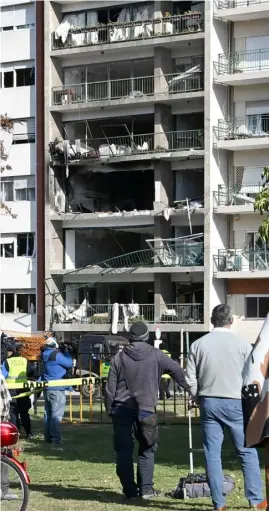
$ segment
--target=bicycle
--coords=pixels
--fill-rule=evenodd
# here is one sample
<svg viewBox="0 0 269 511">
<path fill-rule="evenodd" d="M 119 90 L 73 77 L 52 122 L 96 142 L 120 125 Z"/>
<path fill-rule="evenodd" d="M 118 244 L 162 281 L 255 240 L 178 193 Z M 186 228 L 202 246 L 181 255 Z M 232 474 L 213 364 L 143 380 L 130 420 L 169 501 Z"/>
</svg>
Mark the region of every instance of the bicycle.
<svg viewBox="0 0 269 511">
<path fill-rule="evenodd" d="M 1 507 L 2 511 L 26 511 L 29 498 L 29 489 L 30 479 L 26 469 L 26 463 L 18 461 L 16 457 L 20 454 L 21 449 L 15 447 L 19 438 L 19 432 L 15 425 L 9 422 L 2 422 L 0 426 L 1 438 Z"/>
</svg>

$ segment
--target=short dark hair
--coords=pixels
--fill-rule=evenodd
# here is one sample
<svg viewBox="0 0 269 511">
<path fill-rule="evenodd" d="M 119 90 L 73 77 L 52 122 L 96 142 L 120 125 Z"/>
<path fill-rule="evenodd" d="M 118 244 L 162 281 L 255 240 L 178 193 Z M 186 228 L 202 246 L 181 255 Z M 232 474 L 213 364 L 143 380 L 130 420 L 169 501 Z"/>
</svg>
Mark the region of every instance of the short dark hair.
<svg viewBox="0 0 269 511">
<path fill-rule="evenodd" d="M 232 320 L 233 320 L 230 306 L 224 304 L 220 304 L 213 309 L 211 319 L 211 323 L 212 323 L 214 327 L 224 327 L 229 325 L 232 324 Z"/>
</svg>

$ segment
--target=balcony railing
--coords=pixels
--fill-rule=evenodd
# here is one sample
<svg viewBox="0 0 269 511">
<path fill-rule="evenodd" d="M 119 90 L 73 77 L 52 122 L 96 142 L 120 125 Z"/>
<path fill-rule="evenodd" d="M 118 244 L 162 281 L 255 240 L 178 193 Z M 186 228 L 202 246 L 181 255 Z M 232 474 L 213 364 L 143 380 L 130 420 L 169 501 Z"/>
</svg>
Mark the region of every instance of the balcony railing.
<svg viewBox="0 0 269 511">
<path fill-rule="evenodd" d="M 196 12 L 188 14 L 166 17 L 127 23 L 116 23 L 104 25 L 100 25 L 90 28 L 78 28 L 69 30 L 68 36 L 64 43 L 61 38 L 57 38 L 56 32 L 52 34 L 52 49 L 55 50 L 87 46 L 93 46 L 105 44 L 122 43 L 129 41 L 147 40 L 158 37 L 169 37 L 181 34 L 186 34 L 196 32 L 203 31 L 204 27 L 204 20 L 202 12 Z"/>
<path fill-rule="evenodd" d="M 220 186 L 216 192 L 214 192 L 215 206 L 238 206 L 249 205 L 254 204 L 255 199 L 257 195 L 262 189 L 262 183 L 255 183 L 255 184 L 244 186 L 246 185 L 235 185 L 230 187 Z"/>
<path fill-rule="evenodd" d="M 219 120 L 218 127 L 213 129 L 218 140 L 236 140 L 240 139 L 261 138 L 269 136 L 269 114 L 261 114 L 259 115 L 250 115 L 244 118 L 236 118 L 230 121 Z"/>
<path fill-rule="evenodd" d="M 266 250 L 258 250 L 228 249 L 222 249 L 218 251 L 218 255 L 215 256 L 214 259 L 216 271 L 220 272 L 247 271 L 269 271 L 269 248 Z"/>
<path fill-rule="evenodd" d="M 164 133 L 156 133 L 136 135 L 128 135 L 120 137 L 108 137 L 100 139 L 95 139 L 70 141 L 66 141 L 66 149 L 64 149 L 65 142 L 61 141 L 53 144 L 53 148 L 50 148 L 51 159 L 56 163 L 61 164 L 65 163 L 66 153 L 69 162 L 77 162 L 112 159 L 124 156 L 131 158 L 138 155 L 157 153 L 166 153 L 190 150 L 202 150 L 204 147 L 204 130 L 186 130 Z"/>
<path fill-rule="evenodd" d="M 229 9 L 241 7 L 248 7 L 256 4 L 260 4 L 268 2 L 268 0 L 219 0 L 218 3 L 218 9 Z"/>
<path fill-rule="evenodd" d="M 53 105 L 63 105 L 81 103 L 89 103 L 97 101 L 125 99 L 131 99 L 136 100 L 136 98 L 153 95 L 164 94 L 170 95 L 177 93 L 183 93 L 203 90 L 204 84 L 203 73 L 199 72 L 192 73 L 194 74 L 180 73 L 160 76 L 136 77 L 123 79 L 61 86 L 52 88 L 52 101 Z"/>
<path fill-rule="evenodd" d="M 203 304 L 170 304 L 161 306 L 159 314 L 157 314 L 153 304 L 134 304 L 133 307 L 129 305 L 119 305 L 119 318 L 118 323 L 123 324 L 127 327 L 134 322 L 139 321 L 144 321 L 147 323 L 203 323 Z M 73 323 L 99 325 L 106 325 L 111 324 L 113 315 L 113 304 L 87 304 L 83 302 L 81 305 L 73 304 L 59 304 L 54 307 L 53 312 L 53 323 Z"/>
<path fill-rule="evenodd" d="M 243 51 L 231 53 L 227 55 L 223 54 L 219 54 L 218 61 L 215 65 L 216 70 L 218 75 L 229 74 L 237 74 L 247 72 L 264 71 L 269 69 L 269 49 L 259 49 L 261 50 Z"/>
</svg>

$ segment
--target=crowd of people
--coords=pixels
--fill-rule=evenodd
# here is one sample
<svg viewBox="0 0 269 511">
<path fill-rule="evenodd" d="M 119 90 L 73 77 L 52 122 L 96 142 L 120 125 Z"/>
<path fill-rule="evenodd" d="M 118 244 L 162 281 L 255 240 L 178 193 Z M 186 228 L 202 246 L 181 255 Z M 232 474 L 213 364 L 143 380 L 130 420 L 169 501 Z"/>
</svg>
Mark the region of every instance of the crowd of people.
<svg viewBox="0 0 269 511">
<path fill-rule="evenodd" d="M 200 410 L 206 471 L 214 509 L 221 510 L 226 508 L 225 498 L 222 491 L 223 477 L 221 458 L 221 451 L 225 428 L 227 428 L 240 461 L 244 477 L 245 487 L 245 495 L 251 509 L 267 509 L 267 502 L 263 495 L 262 483 L 258 455 L 255 448 L 246 448 L 241 397 L 243 367 L 251 351 L 251 346 L 248 342 L 238 338 L 231 330 L 233 320 L 230 308 L 226 305 L 220 305 L 214 308 L 211 319 L 214 330 L 195 341 L 191 346 L 185 370 L 175 361 L 165 349 L 158 349 L 150 345 L 148 327 L 142 322 L 133 323 L 129 332 L 129 344 L 112 359 L 105 390 L 105 404 L 107 413 L 112 419 L 116 457 L 116 471 L 121 483 L 124 496 L 126 500 L 141 498 L 146 500 L 158 498 L 159 494 L 153 486 L 154 462 L 159 439 L 156 411 L 162 375 L 168 381 L 172 377 L 180 389 L 185 389 L 190 395 L 190 406 L 199 406 Z M 21 390 L 12 390 L 8 392 L 6 383 L 23 382 L 34 376 L 26 359 L 20 355 L 17 347 L 7 346 L 6 357 L 2 364 L 1 381 L 1 421 L 11 420 L 19 429 L 23 427 L 29 440 L 33 436 L 29 411 L 31 404 L 29 396 L 20 397 Z M 66 387 L 44 388 L 44 441 L 60 447 L 62 440 L 60 426 L 64 413 L 66 398 Z M 60 351 L 56 338 L 49 337 L 41 353 L 43 368 L 42 378 L 46 381 L 61 380 L 72 366 L 72 358 L 68 350 Z M 134 472 L 133 454 L 135 438 L 138 444 L 137 479 Z M 6 498 L 13 500 L 6 485 Z M 163 391 L 169 392 L 168 386 Z"/>
</svg>

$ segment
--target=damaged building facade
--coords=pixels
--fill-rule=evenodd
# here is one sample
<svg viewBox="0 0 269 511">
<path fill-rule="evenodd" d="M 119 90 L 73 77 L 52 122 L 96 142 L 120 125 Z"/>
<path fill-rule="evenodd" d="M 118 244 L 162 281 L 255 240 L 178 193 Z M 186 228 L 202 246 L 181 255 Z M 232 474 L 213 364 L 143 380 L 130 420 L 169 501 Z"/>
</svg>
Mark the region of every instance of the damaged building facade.
<svg viewBox="0 0 269 511">
<path fill-rule="evenodd" d="M 268 20 L 259 19 L 263 4 L 255 8 L 246 5 L 239 17 L 237 3 L 219 1 L 218 9 L 212 2 L 182 1 L 129 2 L 124 8 L 121 2 L 44 2 L 44 72 L 45 108 L 44 125 L 45 169 L 45 325 L 65 338 L 84 332 L 125 332 L 137 318 L 146 321 L 151 332 L 161 328 L 163 338 L 172 345 L 178 342 L 180 329 L 189 332 L 190 340 L 210 330 L 210 313 L 213 306 L 226 301 L 231 304 L 237 319 L 235 328 L 252 340 L 260 328 L 261 316 L 254 316 L 254 297 L 257 304 L 256 311 L 261 315 L 265 294 L 260 297 L 262 284 L 265 291 L 269 281 L 267 254 L 257 235 L 260 218 L 253 211 L 253 199 L 261 181 L 261 170 L 269 156 L 265 108 L 268 103 L 268 69 L 259 80 L 266 57 L 261 51 L 252 61 L 247 52 L 252 44 L 268 45 Z M 258 58 L 258 78 L 254 76 Z M 250 29 L 248 9 L 253 23 Z M 230 56 L 239 51 L 240 57 Z"/>
<path fill-rule="evenodd" d="M 36 322 L 36 253 L 36 181 L 35 106 L 35 2 L 3 0 L 1 4 L 0 29 L 1 63 L 1 116 L 0 139 L 1 152 L 0 213 L 1 232 L 0 245 L 0 273 L 1 305 L 0 316 L 1 330 L 25 332 L 35 331 L 37 327 Z"/>
</svg>

